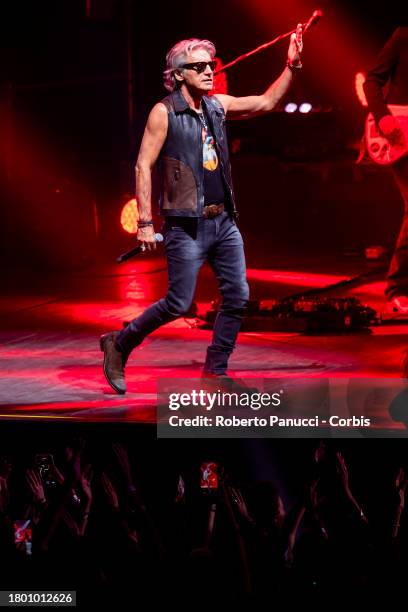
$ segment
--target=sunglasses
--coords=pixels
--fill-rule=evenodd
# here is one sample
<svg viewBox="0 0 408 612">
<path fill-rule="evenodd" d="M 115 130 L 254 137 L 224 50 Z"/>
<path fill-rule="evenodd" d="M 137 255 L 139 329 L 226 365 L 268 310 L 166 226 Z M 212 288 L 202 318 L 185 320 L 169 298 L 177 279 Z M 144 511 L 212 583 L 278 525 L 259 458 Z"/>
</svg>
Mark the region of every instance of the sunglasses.
<svg viewBox="0 0 408 612">
<path fill-rule="evenodd" d="M 214 71 L 216 66 L 216 61 L 209 61 L 207 62 L 203 61 L 201 62 L 187 63 L 182 65 L 181 68 L 186 69 L 191 69 L 195 71 L 199 74 L 204 72 L 208 64 L 209 68 L 210 66 L 211 71 Z"/>
</svg>

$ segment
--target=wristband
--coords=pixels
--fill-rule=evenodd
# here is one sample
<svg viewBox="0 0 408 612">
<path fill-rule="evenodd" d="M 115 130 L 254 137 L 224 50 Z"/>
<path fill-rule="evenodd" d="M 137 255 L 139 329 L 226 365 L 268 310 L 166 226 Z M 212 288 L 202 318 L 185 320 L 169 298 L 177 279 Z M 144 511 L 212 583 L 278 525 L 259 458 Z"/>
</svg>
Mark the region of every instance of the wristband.
<svg viewBox="0 0 408 612">
<path fill-rule="evenodd" d="M 153 221 L 151 220 L 147 221 L 139 221 L 138 223 L 138 227 L 141 228 L 147 227 L 149 226 L 153 226 Z"/>
<path fill-rule="evenodd" d="M 302 62 L 300 62 L 296 64 L 291 63 L 290 60 L 287 60 L 287 67 L 293 72 L 295 72 L 302 69 L 303 65 L 302 66 Z"/>
</svg>

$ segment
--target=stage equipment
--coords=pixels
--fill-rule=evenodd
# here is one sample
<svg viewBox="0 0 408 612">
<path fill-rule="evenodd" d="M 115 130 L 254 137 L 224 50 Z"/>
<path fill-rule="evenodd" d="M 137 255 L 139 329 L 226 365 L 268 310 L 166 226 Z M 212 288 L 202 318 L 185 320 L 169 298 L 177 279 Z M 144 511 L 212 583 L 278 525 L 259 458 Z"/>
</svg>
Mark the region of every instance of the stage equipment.
<svg viewBox="0 0 408 612">
<path fill-rule="evenodd" d="M 398 137 L 391 141 L 383 135 L 377 126 L 372 112 L 367 116 L 365 127 L 365 141 L 366 149 L 371 160 L 380 165 L 391 165 L 403 157 L 408 154 L 408 106 L 396 105 L 388 105 L 388 109 L 397 120 L 401 130 L 401 138 Z"/>
<path fill-rule="evenodd" d="M 376 311 L 372 308 L 363 304 L 355 298 L 325 298 L 310 296 L 312 297 L 289 298 L 269 303 L 258 301 L 250 301 L 241 327 L 241 331 L 268 331 L 293 332 L 313 334 L 324 333 L 346 333 L 364 330 L 377 323 L 378 319 Z M 219 300 L 214 300 L 205 315 L 203 328 L 211 328 L 214 322 L 220 306 Z"/>
</svg>

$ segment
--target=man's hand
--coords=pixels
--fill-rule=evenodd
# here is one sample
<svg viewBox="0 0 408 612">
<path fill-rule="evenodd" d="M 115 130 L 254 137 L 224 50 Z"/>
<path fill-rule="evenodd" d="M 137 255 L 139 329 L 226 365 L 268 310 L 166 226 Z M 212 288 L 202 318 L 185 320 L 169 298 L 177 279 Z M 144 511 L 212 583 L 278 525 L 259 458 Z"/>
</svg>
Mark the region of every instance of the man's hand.
<svg viewBox="0 0 408 612">
<path fill-rule="evenodd" d="M 148 250 L 156 250 L 156 243 L 154 227 L 151 225 L 144 227 L 139 227 L 137 233 L 137 239 L 141 242 L 143 247 Z"/>
<path fill-rule="evenodd" d="M 289 47 L 288 52 L 288 62 L 292 65 L 300 65 L 301 61 L 301 54 L 303 49 L 302 30 L 302 24 L 298 24 L 297 27 L 296 32 L 291 35 Z"/>
<path fill-rule="evenodd" d="M 392 115 L 386 115 L 379 120 L 379 126 L 380 130 L 387 139 L 393 144 L 399 144 L 403 145 L 405 140 L 404 135 L 399 124 L 398 120 Z"/>
</svg>

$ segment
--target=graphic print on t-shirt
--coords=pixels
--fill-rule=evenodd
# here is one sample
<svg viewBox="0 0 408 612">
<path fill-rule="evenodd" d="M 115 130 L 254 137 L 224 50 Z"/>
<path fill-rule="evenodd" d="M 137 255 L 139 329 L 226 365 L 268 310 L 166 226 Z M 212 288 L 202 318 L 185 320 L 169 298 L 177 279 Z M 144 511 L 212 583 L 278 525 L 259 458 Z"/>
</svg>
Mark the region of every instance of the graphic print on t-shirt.
<svg viewBox="0 0 408 612">
<path fill-rule="evenodd" d="M 205 128 L 202 129 L 203 151 L 203 165 L 205 169 L 209 171 L 213 171 L 217 169 L 218 165 L 218 159 L 215 147 L 215 142 L 213 136 L 207 132 Z"/>
<path fill-rule="evenodd" d="M 215 138 L 210 127 L 207 123 L 206 116 L 203 114 L 199 115 L 202 126 L 203 167 L 204 171 L 203 181 L 204 193 L 204 201 L 206 205 L 216 203 L 222 203 L 225 198 L 225 192 L 223 180 L 221 172 L 221 164 L 218 157 Z"/>
</svg>

